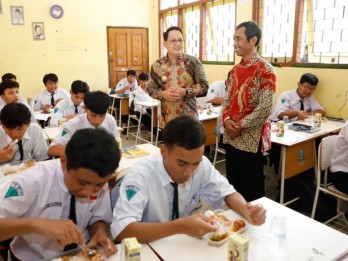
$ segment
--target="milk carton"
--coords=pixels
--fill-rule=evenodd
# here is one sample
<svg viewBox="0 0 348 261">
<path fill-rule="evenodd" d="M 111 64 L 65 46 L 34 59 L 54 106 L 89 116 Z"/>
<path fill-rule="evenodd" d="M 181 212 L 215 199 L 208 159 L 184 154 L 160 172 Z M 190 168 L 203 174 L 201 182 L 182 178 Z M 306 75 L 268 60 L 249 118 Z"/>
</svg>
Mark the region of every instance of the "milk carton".
<svg viewBox="0 0 348 261">
<path fill-rule="evenodd" d="M 133 238 L 128 238 L 124 239 L 122 243 L 124 244 L 124 252 L 125 256 L 124 260 L 127 261 L 140 261 L 141 259 L 140 255 L 141 249 L 141 245 L 140 245 L 135 237 L 131 237 Z"/>
<path fill-rule="evenodd" d="M 228 261 L 248 261 L 249 239 L 237 233 L 234 233 L 228 237 Z"/>
</svg>

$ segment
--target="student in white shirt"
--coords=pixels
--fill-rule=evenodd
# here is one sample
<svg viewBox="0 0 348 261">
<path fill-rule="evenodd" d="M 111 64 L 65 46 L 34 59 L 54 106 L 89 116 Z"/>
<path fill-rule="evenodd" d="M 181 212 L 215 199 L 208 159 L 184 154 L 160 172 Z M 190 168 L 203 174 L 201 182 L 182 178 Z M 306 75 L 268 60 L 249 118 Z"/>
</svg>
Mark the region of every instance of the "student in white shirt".
<svg viewBox="0 0 348 261">
<path fill-rule="evenodd" d="M 6 80 L 10 80 L 17 81 L 16 75 L 15 75 L 11 73 L 4 73 L 6 74 L 2 75 L 2 81 Z M 19 102 L 25 104 L 27 104 L 27 102 L 25 98 L 21 92 L 19 92 Z M 4 103 L 3 100 L 0 99 L 0 106 L 2 107 L 6 104 L 1 104 Z"/>
<path fill-rule="evenodd" d="M 116 87 L 111 89 L 109 94 L 117 94 L 123 96 L 128 97 L 130 92 L 132 92 L 137 89 L 138 85 L 136 78 L 136 71 L 134 70 L 128 70 L 127 73 L 127 77 L 126 77 L 122 79 L 117 83 Z M 122 126 L 124 130 L 122 134 L 126 135 L 126 128 L 129 115 L 122 115 L 121 118 Z M 120 106 L 121 99 L 116 99 L 114 106 L 119 110 Z"/>
<path fill-rule="evenodd" d="M 146 109 L 146 108 L 136 104 L 136 102 L 148 101 L 152 101 L 154 100 L 147 92 L 148 83 L 149 79 L 149 74 L 147 73 L 141 73 L 139 76 L 139 81 L 140 85 L 139 86 L 136 90 L 132 92 L 132 96 L 134 97 L 131 106 L 132 109 L 134 105 L 134 111 L 138 118 L 140 118 L 140 114 L 142 114 L 142 122 L 146 127 L 149 130 L 151 130 L 151 117 L 152 119 L 151 109 Z M 156 130 L 154 130 L 154 133 L 156 133 Z"/>
<path fill-rule="evenodd" d="M 77 80 L 72 83 L 70 93 L 70 97 L 66 97 L 57 104 L 54 109 L 54 113 L 50 121 L 50 126 L 54 127 L 59 126 L 59 120 L 64 118 L 68 121 L 80 114 L 86 113 L 83 108 L 84 107 L 83 103 L 85 96 L 89 91 L 89 87 L 87 83 L 80 80 Z"/>
<path fill-rule="evenodd" d="M 163 131 L 163 142 L 160 148 L 160 154 L 156 154 L 137 163 L 125 176 L 120 188 L 120 193 L 113 212 L 113 219 L 111 227 L 112 238 L 116 241 L 120 241 L 128 237 L 135 237 L 141 242 L 148 242 L 176 234 L 185 234 L 196 237 L 200 237 L 209 232 L 215 231 L 217 227 L 213 225 L 211 219 L 201 214 L 190 215 L 201 197 L 205 199 L 216 209 L 225 203 L 239 213 L 249 222 L 253 225 L 262 225 L 265 221 L 265 210 L 262 206 L 248 203 L 244 199 L 212 165 L 210 161 L 203 155 L 205 146 L 206 134 L 202 123 L 190 116 L 185 115 L 176 118 L 168 122 Z M 175 185 L 178 189 L 178 205 L 174 204 Z"/>
<path fill-rule="evenodd" d="M 224 81 L 216 81 L 211 84 L 207 92 L 206 99 L 206 103 L 212 103 L 213 105 L 220 106 L 222 103 L 226 93 L 227 88 L 225 82 L 228 80 Z"/>
<path fill-rule="evenodd" d="M 39 110 L 43 110 L 44 112 L 51 111 L 49 110 L 53 108 L 64 98 L 69 97 L 69 93 L 64 89 L 60 88 L 58 88 L 58 78 L 56 74 L 50 73 L 46 74 L 43 78 L 43 82 L 45 86 L 46 90 L 38 94 L 39 95 L 35 98 L 35 102 L 33 106 L 35 111 Z"/>
<path fill-rule="evenodd" d="M 13 102 L 18 103 L 20 103 L 19 97 L 19 88 L 20 86 L 18 82 L 11 80 L 5 80 L 0 83 L 0 94 L 2 102 L 1 104 L 0 102 L 0 113 L 1 111 L 5 105 Z M 30 107 L 25 103 L 23 103 L 29 110 L 31 114 L 31 122 L 36 123 L 37 123 L 34 112 L 31 107 Z"/>
<path fill-rule="evenodd" d="M 116 122 L 114 118 L 109 114 L 107 114 L 107 110 L 109 105 L 109 97 L 106 93 L 99 91 L 95 91 L 87 93 L 84 100 L 85 108 L 85 114 L 81 114 L 66 123 L 65 124 L 61 132 L 54 140 L 50 145 L 48 152 L 48 155 L 52 157 L 64 155 L 66 145 L 76 131 L 80 129 L 89 128 L 103 128 L 109 133 L 116 138 L 120 136 Z"/>
<path fill-rule="evenodd" d="M 348 195 L 348 122 L 347 120 L 339 133 L 332 152 L 331 161 L 331 167 L 330 169 L 332 173 L 332 181 L 336 188 Z"/>
<path fill-rule="evenodd" d="M 320 113 L 325 117 L 325 112 L 323 107 L 319 103 L 316 99 L 313 94 L 318 84 L 318 78 L 314 75 L 310 73 L 304 73 L 301 77 L 296 90 L 292 90 L 283 92 L 279 97 L 277 101 L 276 105 L 270 117 L 271 120 L 274 121 L 282 120 L 284 116 L 288 116 L 290 121 L 303 120 L 312 115 L 316 113 Z"/>
<path fill-rule="evenodd" d="M 59 159 L 41 162 L 6 181 L 0 187 L 1 202 L 0 207 L 0 242 L 14 237 L 10 247 L 14 256 L 20 260 L 39 260 L 52 258 L 62 252 L 65 246 L 77 242 L 89 248 L 94 248 L 101 244 L 107 257 L 118 251 L 108 236 L 107 225 L 112 219 L 108 182 L 110 176 L 118 166 L 120 158 L 120 154 L 117 143 L 112 135 L 101 129 L 84 129 L 76 132 L 67 145 L 65 155 Z M 76 220 L 74 220 L 72 213 L 76 213 Z M 75 204 L 75 209 L 71 203 Z"/>
<path fill-rule="evenodd" d="M 11 162 L 14 162 L 22 160 L 35 159 L 35 161 L 42 161 L 48 159 L 47 150 L 47 144 L 40 126 L 36 123 L 31 123 L 30 120 L 31 115 L 29 109 L 24 104 L 18 103 L 9 103 L 1 110 L 0 118 L 2 125 L 0 129 L 0 164 Z"/>
</svg>

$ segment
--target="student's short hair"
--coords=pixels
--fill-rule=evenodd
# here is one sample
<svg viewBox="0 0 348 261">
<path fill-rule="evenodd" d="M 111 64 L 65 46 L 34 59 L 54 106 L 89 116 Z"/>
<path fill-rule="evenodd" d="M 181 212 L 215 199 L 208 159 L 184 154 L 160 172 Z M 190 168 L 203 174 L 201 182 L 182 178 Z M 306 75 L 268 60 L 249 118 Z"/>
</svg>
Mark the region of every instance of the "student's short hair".
<svg viewBox="0 0 348 261">
<path fill-rule="evenodd" d="M 262 33 L 260 28 L 258 24 L 254 21 L 248 21 L 240 24 L 236 27 L 236 30 L 241 28 L 244 27 L 245 27 L 245 34 L 247 38 L 248 41 L 255 36 L 257 39 L 256 44 L 255 42 L 255 47 L 258 46 L 259 42 L 260 42 Z"/>
<path fill-rule="evenodd" d="M 139 75 L 139 80 L 146 81 L 150 80 L 149 79 L 149 74 L 144 72 L 140 74 Z"/>
<path fill-rule="evenodd" d="M 128 70 L 127 72 L 127 76 L 131 75 L 135 77 L 136 77 L 136 71 L 131 69 L 132 70 Z"/>
<path fill-rule="evenodd" d="M 46 84 L 49 80 L 53 82 L 58 82 L 58 77 L 57 75 L 53 73 L 48 73 L 50 74 L 46 74 L 43 78 L 43 83 Z"/>
<path fill-rule="evenodd" d="M 317 86 L 317 85 L 319 81 L 317 77 L 313 74 L 309 73 L 306 73 L 302 75 L 300 79 L 300 83 L 302 84 L 306 82 L 310 84 L 310 85 Z"/>
<path fill-rule="evenodd" d="M 8 128 L 15 128 L 21 126 L 25 124 L 30 124 L 31 120 L 31 113 L 27 106 L 21 103 L 17 103 L 13 102 L 6 105 L 4 107 L 1 111 L 0 116 L 0 120 L 2 125 Z"/>
<path fill-rule="evenodd" d="M 18 88 L 19 90 L 19 83 L 17 81 L 9 80 L 5 80 L 0 83 L 0 95 L 3 95 L 6 89 Z"/>
<path fill-rule="evenodd" d="M 164 41 L 167 41 L 168 40 L 168 36 L 170 31 L 178 31 L 182 34 L 183 34 L 182 29 L 180 27 L 176 26 L 171 26 L 173 27 L 169 27 L 166 31 L 166 32 L 163 33 L 163 37 Z"/>
<path fill-rule="evenodd" d="M 71 85 L 71 89 L 72 93 L 76 94 L 80 93 L 84 93 L 85 94 L 89 92 L 89 87 L 87 83 L 83 81 L 79 80 L 75 80 L 77 81 L 73 81 L 73 83 Z"/>
<path fill-rule="evenodd" d="M 101 91 L 94 91 L 86 94 L 84 100 L 85 107 L 95 114 L 100 114 L 98 115 L 106 114 L 109 106 L 109 95 Z"/>
<path fill-rule="evenodd" d="M 5 73 L 2 77 L 2 81 L 6 80 L 10 80 L 15 79 L 16 81 L 16 76 L 14 74 L 10 73 Z"/>
<path fill-rule="evenodd" d="M 186 150 L 190 150 L 198 148 L 205 144 L 206 138 L 206 133 L 204 128 L 201 122 L 196 119 L 188 115 L 184 115 L 173 119 L 166 124 L 163 130 L 163 143 L 168 147 L 172 147 L 175 145 L 185 148 Z"/>
<path fill-rule="evenodd" d="M 117 143 L 114 137 L 108 133 L 105 129 L 101 128 L 91 129 L 93 128 L 87 128 L 85 129 L 81 129 L 75 132 L 67 144 L 65 151 L 65 153 L 67 160 L 67 170 L 74 169 L 83 168 L 91 170 L 96 173 L 101 177 L 106 177 L 112 174 L 118 167 L 120 159 L 120 151 Z"/>
</svg>

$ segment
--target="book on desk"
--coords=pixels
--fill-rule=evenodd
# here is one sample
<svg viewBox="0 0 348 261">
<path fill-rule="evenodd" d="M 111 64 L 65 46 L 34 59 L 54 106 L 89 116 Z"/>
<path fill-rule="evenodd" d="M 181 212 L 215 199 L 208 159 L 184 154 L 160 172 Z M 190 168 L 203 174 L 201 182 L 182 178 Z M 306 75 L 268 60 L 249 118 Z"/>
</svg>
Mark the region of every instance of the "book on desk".
<svg viewBox="0 0 348 261">
<path fill-rule="evenodd" d="M 135 145 L 133 146 L 124 147 L 122 150 L 122 157 L 127 158 L 132 158 L 144 156 L 151 154 L 149 152 Z"/>
</svg>

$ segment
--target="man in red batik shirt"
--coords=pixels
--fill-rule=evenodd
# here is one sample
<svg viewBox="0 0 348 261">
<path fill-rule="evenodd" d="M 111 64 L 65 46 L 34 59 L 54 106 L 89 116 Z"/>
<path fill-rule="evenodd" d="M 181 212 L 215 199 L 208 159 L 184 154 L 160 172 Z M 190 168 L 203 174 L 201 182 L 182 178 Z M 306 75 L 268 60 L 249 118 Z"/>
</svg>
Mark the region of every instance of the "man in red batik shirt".
<svg viewBox="0 0 348 261">
<path fill-rule="evenodd" d="M 275 81 L 276 79 L 273 68 L 268 62 L 261 58 L 256 49 L 261 39 L 261 30 L 257 24 L 253 21 L 249 21 L 240 24 L 236 27 L 234 35 L 234 46 L 236 54 L 242 57 L 242 61 L 231 70 L 227 85 L 228 89 L 222 107 L 222 120 L 225 129 L 222 142 L 226 144 L 226 171 L 228 180 L 244 197 L 248 201 L 256 199 L 265 195 L 263 169 L 263 151 L 270 149 L 270 143 L 271 125 L 268 119 L 272 111 L 274 96 L 276 85 Z"/>
</svg>

